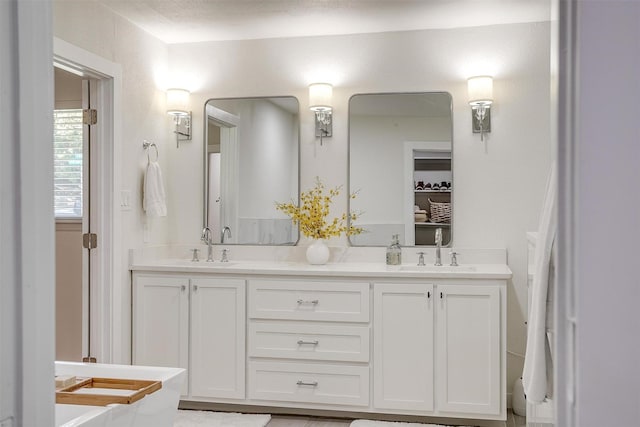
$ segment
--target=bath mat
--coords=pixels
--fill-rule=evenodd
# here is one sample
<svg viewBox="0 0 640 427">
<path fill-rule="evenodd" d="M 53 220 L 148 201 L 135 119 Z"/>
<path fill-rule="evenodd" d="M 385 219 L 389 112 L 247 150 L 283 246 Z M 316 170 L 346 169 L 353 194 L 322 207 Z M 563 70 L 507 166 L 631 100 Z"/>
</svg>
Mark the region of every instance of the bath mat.
<svg viewBox="0 0 640 427">
<path fill-rule="evenodd" d="M 271 418 L 269 414 L 251 414 L 229 413 L 206 411 L 184 410 L 178 410 L 176 418 L 174 422 L 174 427 L 265 427 Z"/>
<path fill-rule="evenodd" d="M 376 421 L 368 420 L 354 420 L 350 425 L 350 427 L 454 427 L 452 426 L 446 426 L 438 424 L 425 424 L 417 423 L 395 422 Z"/>
</svg>

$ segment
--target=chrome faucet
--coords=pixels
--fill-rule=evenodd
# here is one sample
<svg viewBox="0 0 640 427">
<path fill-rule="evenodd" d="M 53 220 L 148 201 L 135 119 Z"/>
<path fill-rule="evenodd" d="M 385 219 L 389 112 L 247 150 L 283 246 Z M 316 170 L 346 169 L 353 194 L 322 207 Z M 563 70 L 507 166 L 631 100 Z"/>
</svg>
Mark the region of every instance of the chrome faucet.
<svg viewBox="0 0 640 427">
<path fill-rule="evenodd" d="M 207 259 L 206 262 L 213 262 L 213 244 L 211 231 L 209 227 L 205 227 L 202 232 L 201 239 L 208 247 L 207 255 Z"/>
<path fill-rule="evenodd" d="M 221 244 L 224 244 L 225 242 L 225 235 L 227 235 L 229 239 L 230 238 L 232 237 L 230 227 L 226 226 L 222 229 L 221 236 Z"/>
<path fill-rule="evenodd" d="M 442 266 L 441 257 L 442 234 L 442 229 L 438 227 L 435 231 L 435 241 L 436 247 L 435 262 L 434 266 Z"/>
</svg>

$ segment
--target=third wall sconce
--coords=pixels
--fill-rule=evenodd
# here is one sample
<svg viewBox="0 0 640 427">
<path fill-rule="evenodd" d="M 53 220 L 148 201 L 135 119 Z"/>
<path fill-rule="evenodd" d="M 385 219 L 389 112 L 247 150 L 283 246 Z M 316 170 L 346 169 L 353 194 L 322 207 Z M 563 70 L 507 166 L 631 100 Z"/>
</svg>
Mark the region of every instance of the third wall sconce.
<svg viewBox="0 0 640 427">
<path fill-rule="evenodd" d="M 321 146 L 324 137 L 332 137 L 332 85 L 325 83 L 315 83 L 310 85 L 309 86 L 309 107 L 315 114 L 315 136 L 320 138 Z"/>
<path fill-rule="evenodd" d="M 166 91 L 167 99 L 167 113 L 174 117 L 176 140 L 178 149 L 180 142 L 191 140 L 191 126 L 192 114 L 189 108 L 189 101 L 190 93 L 188 90 L 175 88 L 171 88 Z"/>
<path fill-rule="evenodd" d="M 469 101 L 472 111 L 472 127 L 473 133 L 480 133 L 482 142 L 484 139 L 484 134 L 491 131 L 491 105 L 493 102 L 493 78 L 490 76 L 476 76 L 468 79 L 468 91 Z"/>
</svg>

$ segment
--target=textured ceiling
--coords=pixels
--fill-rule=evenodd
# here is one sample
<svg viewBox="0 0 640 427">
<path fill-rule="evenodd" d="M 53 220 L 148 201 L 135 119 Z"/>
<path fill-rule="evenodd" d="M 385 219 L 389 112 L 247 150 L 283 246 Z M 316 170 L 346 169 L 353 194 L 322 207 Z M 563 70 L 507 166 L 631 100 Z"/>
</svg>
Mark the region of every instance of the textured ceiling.
<svg viewBox="0 0 640 427">
<path fill-rule="evenodd" d="M 550 0 L 97 0 L 118 14 L 167 43 L 235 40 L 387 32 L 439 28 L 452 28 L 498 24 L 549 21 Z"/>
</svg>

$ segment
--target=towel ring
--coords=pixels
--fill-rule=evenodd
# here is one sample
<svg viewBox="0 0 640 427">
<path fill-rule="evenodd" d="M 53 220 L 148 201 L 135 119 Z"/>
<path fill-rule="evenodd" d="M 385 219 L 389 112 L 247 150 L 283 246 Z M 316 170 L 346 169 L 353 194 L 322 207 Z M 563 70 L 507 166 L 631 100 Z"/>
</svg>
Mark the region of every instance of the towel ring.
<svg viewBox="0 0 640 427">
<path fill-rule="evenodd" d="M 143 148 L 149 151 L 147 151 L 148 162 L 151 162 L 150 157 L 150 149 L 152 146 L 155 150 L 156 154 L 156 160 L 154 161 L 158 161 L 159 157 L 159 154 L 158 149 L 156 144 L 145 140 L 143 142 Z"/>
</svg>

